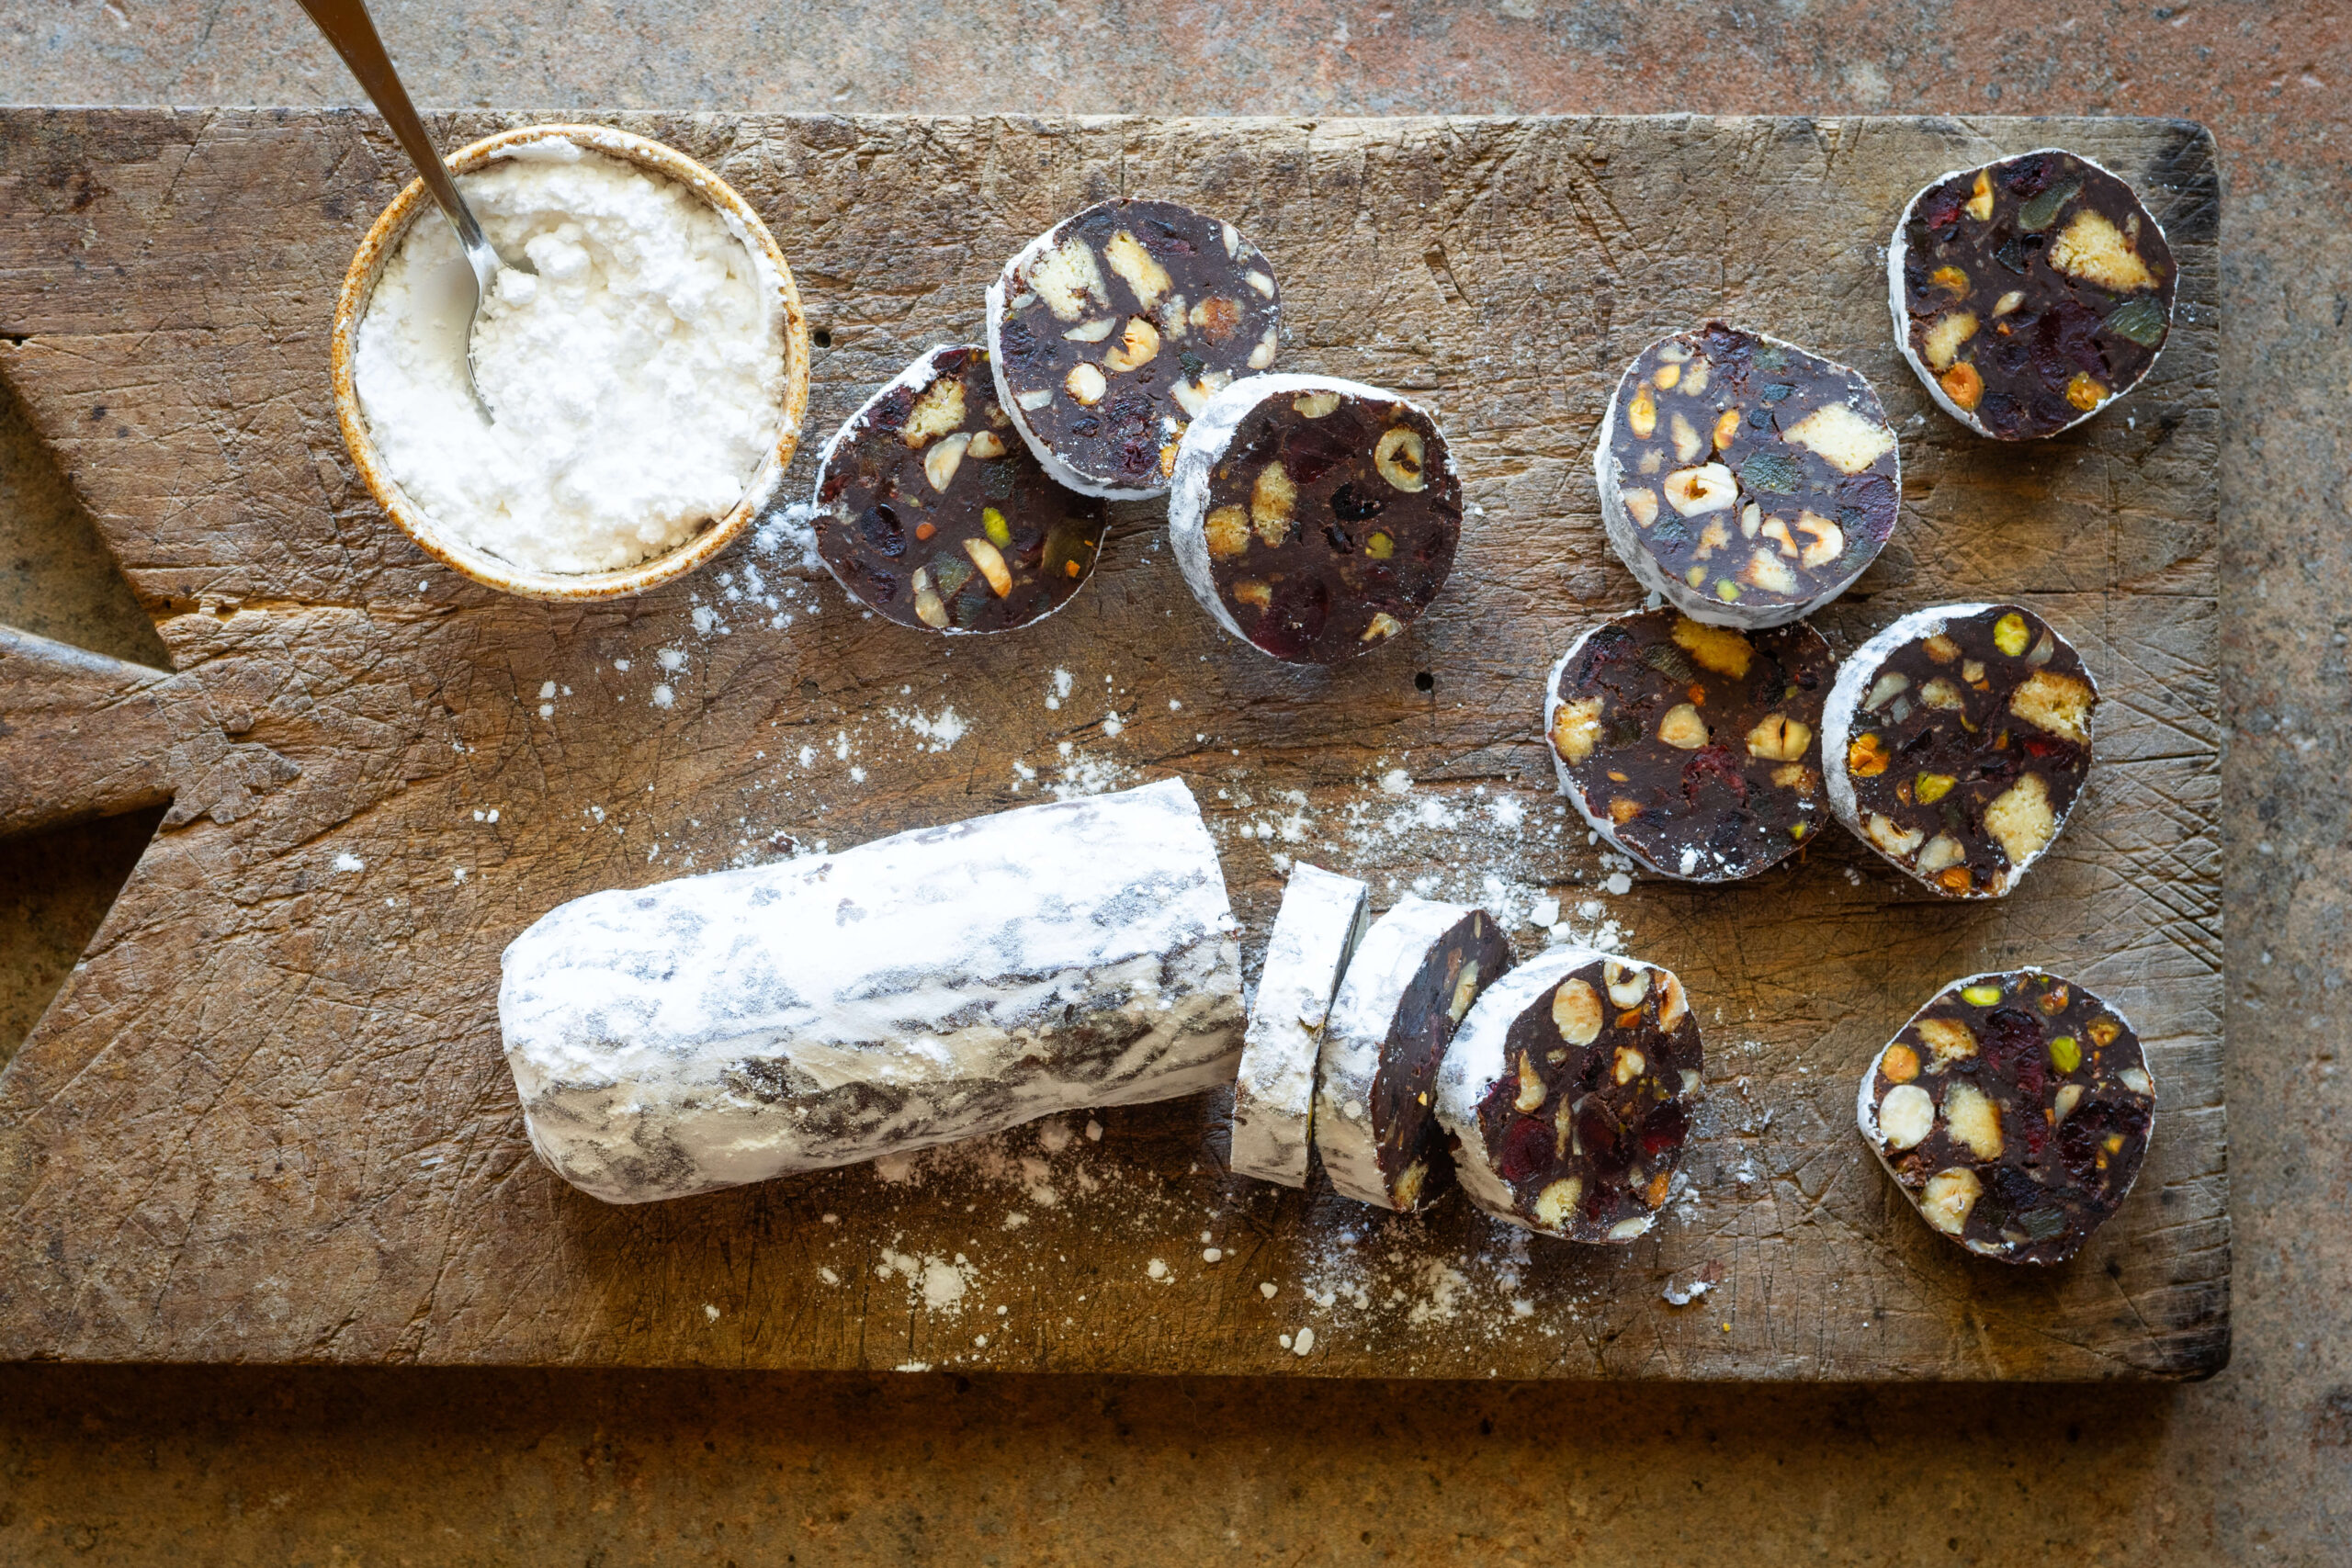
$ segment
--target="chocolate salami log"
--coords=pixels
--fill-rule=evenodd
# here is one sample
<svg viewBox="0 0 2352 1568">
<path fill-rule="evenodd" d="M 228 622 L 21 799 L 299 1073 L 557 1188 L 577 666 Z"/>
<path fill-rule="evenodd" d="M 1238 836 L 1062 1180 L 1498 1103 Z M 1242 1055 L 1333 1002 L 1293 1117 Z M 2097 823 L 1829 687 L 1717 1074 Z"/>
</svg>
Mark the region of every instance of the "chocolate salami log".
<svg viewBox="0 0 2352 1568">
<path fill-rule="evenodd" d="M 2036 968 L 1971 976 L 1951 985 L 1927 1004 L 1875 1058 L 1861 1078 L 1857 1107 L 1858 1127 L 1905 1196 L 1931 1227 L 1975 1253 L 2013 1262 L 2062 1263 L 2120 1205 L 2140 1171 L 2152 1131 L 2155 1091 L 2138 1038 L 2122 1016 L 2086 988 Z"/>
<path fill-rule="evenodd" d="M 1756 874 L 1778 863 L 1808 840 L 1826 817 L 1818 735 L 1835 664 L 1826 641 L 1806 625 L 1747 633 L 1697 622 L 1672 608 L 1623 615 L 1587 630 L 1554 667 L 1548 679 L 1545 724 L 1562 788 L 1604 840 L 1663 874 L 1697 882 L 1721 882 Z"/>
<path fill-rule="evenodd" d="M 1332 664 L 1379 647 L 1416 619 L 1442 587 L 1454 559 L 1463 520 L 1461 485 L 1443 436 L 1427 412 L 1390 391 L 1338 378 L 1280 374 L 1241 381 L 1215 397 L 1183 435 L 1170 506 L 1170 547 L 1193 594 L 1226 630 L 1280 660 Z"/>
<path fill-rule="evenodd" d="M 1218 389 L 1271 366 L 1279 348 L 1280 298 L 1271 265 L 1233 226 L 1171 202 L 1122 198 L 1091 207 L 1055 226 L 1009 261 L 987 294 L 987 334 L 1000 393 L 1023 439 L 1051 476 L 1074 490 L 1113 499 L 1151 497 L 1167 490 L 1179 436 Z"/>
<path fill-rule="evenodd" d="M 1871 637 L 1844 661 L 1824 707 L 1822 745 L 1829 803 L 1839 820 L 1898 867 L 1939 895 L 1967 898 L 1998 897 L 2009 891 L 2058 835 L 2081 791 L 2091 763 L 2097 685 L 2075 649 L 2030 610 L 2008 604 L 1961 604 L 1911 612 Z"/>
<path fill-rule="evenodd" d="M 1016 629 L 1046 617 L 1069 601 L 1093 572 L 1108 519 L 1104 502 L 1073 493 L 1052 481 L 1016 437 L 998 400 L 984 348 L 960 344 L 932 349 L 869 400 L 830 440 L 820 457 L 815 504 L 819 549 L 828 568 L 852 597 L 898 624 L 954 634 Z"/>
<path fill-rule="evenodd" d="M 1905 358 L 1941 408 L 1979 434 L 2010 441 L 2052 435 L 2083 421 L 2145 378 L 2168 335 L 2177 278 L 2171 253 L 2159 225 L 2126 183 L 2093 162 L 2060 149 L 2043 149 L 1944 175 L 1916 195 L 1898 221 L 1888 250 L 1887 276 L 1896 336 Z"/>
<path fill-rule="evenodd" d="M 1351 962 L 1324 1030 L 1313 1129 L 1317 1150 L 1336 1191 L 1380 1207 L 1408 1213 L 1434 1202 L 1453 1183 L 1453 1168 L 1433 1106 L 1438 1074 L 1450 1042 L 1482 988 L 1510 967 L 1511 953 L 1494 918 L 1484 911 L 1407 897 L 1370 928 Z"/>
<path fill-rule="evenodd" d="M 1624 372 L 1603 423 L 1593 457 L 1606 531 L 1615 551 L 1644 585 L 1702 622 L 1753 628 L 1782 625 L 1802 618 L 1838 597 L 1877 557 L 1898 519 L 1901 484 L 1897 437 L 1873 389 L 1859 372 L 1776 339 L 1713 322 L 1649 345 Z"/>
<path fill-rule="evenodd" d="M 1690 1129 L 1690 1103 L 1702 1081 L 1704 1050 L 1679 979 L 1664 968 L 1589 950 L 1560 948 L 1544 952 L 1484 990 L 1458 1032 L 1439 1076 L 1438 1115 L 1455 1141 L 1454 1160 L 1462 1187 L 1478 1207 L 1516 1225 L 1577 1242 L 1627 1242 L 1647 1232 L 1666 1201 Z"/>
<path fill-rule="evenodd" d="M 1243 1026 L 1238 949 L 1216 852 L 1186 785 L 1174 779 L 1114 795 L 1026 807 L 960 824 L 899 834 L 842 852 L 591 895 L 556 908 L 505 949 L 499 1008 L 505 1051 L 538 1156 L 571 1185 L 616 1204 L 672 1198 L 988 1134 L 1059 1111 L 1177 1098 L 1231 1080 Z"/>
<path fill-rule="evenodd" d="M 1323 1030 L 1339 982 L 1368 924 L 1367 886 L 1301 862 L 1295 866 L 1268 942 L 1235 1084 L 1230 1166 L 1243 1174 L 1296 1188 L 1306 1185 L 1317 1064 Z"/>
</svg>

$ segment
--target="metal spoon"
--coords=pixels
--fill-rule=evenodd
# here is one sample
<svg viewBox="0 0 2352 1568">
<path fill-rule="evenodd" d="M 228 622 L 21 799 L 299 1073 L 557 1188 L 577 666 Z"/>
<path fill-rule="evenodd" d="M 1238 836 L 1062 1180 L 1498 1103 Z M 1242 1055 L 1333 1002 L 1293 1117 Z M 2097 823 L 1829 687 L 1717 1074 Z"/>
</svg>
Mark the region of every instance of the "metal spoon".
<svg viewBox="0 0 2352 1568">
<path fill-rule="evenodd" d="M 468 315 L 466 364 L 469 392 L 487 420 L 492 413 L 477 385 L 473 346 L 480 312 L 503 263 L 487 239 L 425 130 L 386 51 L 364 0 L 298 0 L 383 116 L 453 229 L 475 282 L 474 299 Z M 518 270 L 534 271 L 526 261 Z"/>
</svg>

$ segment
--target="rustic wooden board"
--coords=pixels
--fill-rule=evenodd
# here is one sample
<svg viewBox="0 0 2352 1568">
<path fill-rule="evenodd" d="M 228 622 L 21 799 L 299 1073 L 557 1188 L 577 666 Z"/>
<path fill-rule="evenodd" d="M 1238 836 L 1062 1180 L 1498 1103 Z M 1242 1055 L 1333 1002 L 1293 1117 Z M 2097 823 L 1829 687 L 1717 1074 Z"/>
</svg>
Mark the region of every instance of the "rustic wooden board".
<svg viewBox="0 0 2352 1568">
<path fill-rule="evenodd" d="M 699 577 L 634 603 L 551 607 L 493 596 L 427 564 L 371 506 L 339 445 L 326 387 L 333 290 L 401 165 L 373 121 L 349 114 L 22 112 L 0 112 L 0 363 L 158 623 L 179 672 L 161 676 L 20 637 L 0 647 L 0 827 L 174 801 L 85 962 L 0 1080 L 0 1356 L 98 1359 L 529 1362 L 1592 1377 L 2089 1378 L 2209 1374 L 2226 1359 L 2229 1248 L 2222 1071 L 2215 706 L 2216 168 L 2201 130 L 2129 120 L 1049 121 L 630 117 L 720 171 L 763 210 L 796 267 L 820 344 L 811 426 L 820 433 L 924 345 L 969 336 L 998 259 L 1062 212 L 1119 190 L 1188 197 L 1240 220 L 1281 263 L 1294 337 L 1283 364 L 1408 388 L 1442 411 L 1477 507 L 1449 594 L 1400 646 L 1337 672 L 1286 670 L 1221 638 L 1185 594 L 1145 507 L 1125 512 L 1088 593 L 1034 633 L 951 647 L 858 615 L 775 526 Z M 929 1155 L 647 1209 L 607 1209 L 560 1186 L 528 1154 L 493 1021 L 500 946 L 561 898 L 1176 773 L 1211 810 L 1238 909 L 1261 942 L 1290 855 L 1497 908 L 1532 949 L 1537 909 L 1679 969 L 1707 1028 L 1710 1098 L 1668 1224 L 1629 1250 L 1532 1243 L 1453 1204 L 1414 1221 L 1228 1177 L 1215 1099 L 1075 1118 Z M 1992 908 L 1924 904 L 1835 833 L 1795 867 L 1723 892 L 1626 879 L 1566 824 L 1538 737 L 1540 673 L 1577 625 L 1636 597 L 1601 542 L 1588 457 L 1607 387 L 1640 344 L 1721 311 L 1863 367 L 1904 423 L 1908 505 L 1896 543 L 1824 625 L 1845 647 L 1904 608 L 1949 597 L 2026 597 L 2076 639 L 2108 687 L 2099 771 L 2071 830 L 2018 896 Z M 2164 1086 L 2153 1157 L 2127 1207 L 2071 1268 L 2018 1271 L 1961 1255 L 1909 1216 L 1850 1127 L 1854 1076 L 1884 1036 L 1950 976 L 2028 960 L 2075 973 L 2131 1010 Z M 2183 260 L 2181 322 L 2150 386 L 2082 432 L 2020 451 L 1975 441 L 1933 412 L 1891 347 L 1879 247 L 1911 189 L 1949 166 L 2055 141 L 2094 154 L 2141 185 Z M 452 144 L 509 122 L 471 115 L 438 128 Z"/>
</svg>

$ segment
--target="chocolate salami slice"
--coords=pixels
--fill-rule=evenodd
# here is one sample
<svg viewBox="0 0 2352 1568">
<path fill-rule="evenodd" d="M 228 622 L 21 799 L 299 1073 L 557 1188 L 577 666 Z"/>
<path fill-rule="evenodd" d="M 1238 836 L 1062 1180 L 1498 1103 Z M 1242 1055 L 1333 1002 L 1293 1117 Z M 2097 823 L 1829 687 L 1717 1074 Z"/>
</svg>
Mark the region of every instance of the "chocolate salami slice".
<svg viewBox="0 0 2352 1568">
<path fill-rule="evenodd" d="M 1335 663 L 1381 646 L 1417 618 L 1442 587 L 1453 563 L 1463 520 L 1461 484 L 1443 436 L 1427 412 L 1391 391 L 1337 378 L 1279 374 L 1237 383 L 1213 399 L 1183 435 L 1170 504 L 1170 548 L 1195 596 L 1226 630 L 1272 656 L 1292 662 Z"/>
<path fill-rule="evenodd" d="M 898 624 L 954 634 L 1005 631 L 1034 624 L 1058 610 L 1081 588 L 1095 568 L 1108 520 L 1106 504 L 1054 483 L 1012 433 L 989 372 L 988 351 L 974 344 L 931 349 L 873 397 L 839 429 L 821 454 L 815 502 L 817 542 L 825 565 L 852 597 Z"/>
<path fill-rule="evenodd" d="M 1669 607 L 1622 615 L 1585 631 L 1554 667 L 1548 679 L 1545 725 L 1562 789 L 1605 841 L 1665 875 L 1698 882 L 1727 881 L 1760 874 L 1797 851 L 1826 818 L 1818 735 L 1836 663 L 1824 638 L 1804 624 L 1749 633 L 1700 623 Z"/>
<path fill-rule="evenodd" d="M 1829 803 L 1838 818 L 1895 865 L 1940 896 L 1965 898 L 1997 898 L 2009 891 L 2057 836 L 2081 792 L 2092 761 L 2092 724 L 2098 703 L 2097 684 L 2075 649 L 2032 611 L 2012 604 L 1962 604 L 1913 611 L 1868 640 L 1843 662 L 1824 707 L 1822 744 Z"/>
<path fill-rule="evenodd" d="M 2080 423 L 2139 384 L 2153 367 L 2168 335 L 2178 276 L 2163 231 L 2128 184 L 2094 162 L 2060 149 L 2047 148 L 1945 175 L 1919 192 L 1904 210 L 1888 248 L 1888 283 L 1896 336 L 1905 358 L 1940 407 L 1978 434 L 2009 441 L 2050 436 Z"/>
<path fill-rule="evenodd" d="M 1462 1187 L 1478 1207 L 1516 1225 L 1581 1243 L 1627 1243 L 1649 1230 L 1665 1202 L 1690 1126 L 1690 1104 L 1703 1079 L 1703 1043 L 1681 984 L 1671 971 L 1636 960 L 1580 949 L 1549 949 L 1487 988 L 1464 1021 L 1439 1076 L 1438 1117 L 1455 1141 L 1454 1158 Z"/>
<path fill-rule="evenodd" d="M 1453 1184 L 1453 1165 L 1433 1108 L 1438 1074 L 1453 1036 L 1482 989 L 1510 967 L 1511 951 L 1494 918 L 1483 911 L 1407 896 L 1367 931 L 1348 968 L 1324 1030 L 1313 1129 L 1316 1148 L 1336 1191 L 1368 1203 L 1405 1213 L 1429 1206 Z"/>
<path fill-rule="evenodd" d="M 1271 264 L 1232 225 L 1169 201 L 1121 198 L 1099 204 L 1061 221 L 1011 259 L 987 292 L 987 329 L 1000 393 L 1023 437 L 1051 476 L 1075 491 L 1115 499 L 1154 496 L 1167 491 L 1180 434 L 1220 388 L 1271 367 L 1279 347 L 1280 296 Z"/>
<path fill-rule="evenodd" d="M 1898 519 L 1901 482 L 1897 437 L 1875 392 L 1861 373 L 1774 338 L 1712 322 L 1650 344 L 1625 371 L 1605 417 L 1593 457 L 1607 535 L 1619 556 L 1643 584 L 1699 621 L 1751 628 L 1783 625 L 1809 615 L 1843 592 L 1876 558 Z"/>
<path fill-rule="evenodd" d="M 886 838 L 845 852 L 588 895 L 550 910 L 504 950 L 498 1011 L 533 1149 L 564 1180 L 609 1203 L 650 1201 L 865 1160 L 998 1131 L 1062 1111 L 1178 1098 L 1231 1081 L 1244 1026 L 1236 933 L 1215 845 L 1184 784 L 1170 780 L 1121 793 L 1049 804 Z"/>
<path fill-rule="evenodd" d="M 1268 942 L 1235 1083 L 1230 1164 L 1239 1173 L 1296 1188 L 1306 1183 L 1316 1070 L 1323 1030 L 1340 979 L 1369 924 L 1368 888 L 1364 883 L 1299 862 L 1294 868 Z"/>
<path fill-rule="evenodd" d="M 1908 1201 L 1932 1228 L 1978 1254 L 2014 1262 L 2055 1263 L 2068 1259 L 2124 1200 L 2142 1167 L 2152 1130 L 2156 1092 L 2137 1036 L 2121 1014 L 2078 984 L 2034 968 L 1975 975 L 1952 984 L 1928 1003 L 1877 1055 L 1861 1078 L 1856 1109 L 1860 1130 Z"/>
</svg>

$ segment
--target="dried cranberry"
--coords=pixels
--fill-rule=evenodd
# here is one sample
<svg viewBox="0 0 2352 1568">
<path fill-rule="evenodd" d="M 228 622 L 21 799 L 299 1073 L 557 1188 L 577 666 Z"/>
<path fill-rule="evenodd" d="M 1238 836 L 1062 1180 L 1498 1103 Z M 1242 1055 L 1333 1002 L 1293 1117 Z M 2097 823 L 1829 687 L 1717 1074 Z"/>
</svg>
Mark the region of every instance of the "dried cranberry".
<svg viewBox="0 0 2352 1568">
<path fill-rule="evenodd" d="M 1498 1172 L 1506 1181 L 1520 1182 L 1542 1172 L 1554 1155 L 1555 1141 L 1555 1130 L 1540 1120 L 1522 1116 L 1514 1119 L 1504 1136 Z"/>
</svg>

